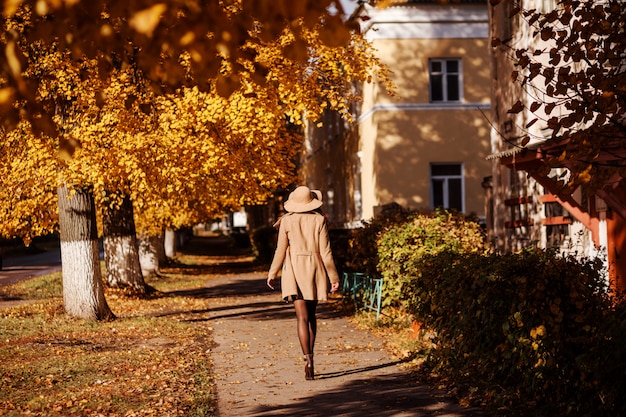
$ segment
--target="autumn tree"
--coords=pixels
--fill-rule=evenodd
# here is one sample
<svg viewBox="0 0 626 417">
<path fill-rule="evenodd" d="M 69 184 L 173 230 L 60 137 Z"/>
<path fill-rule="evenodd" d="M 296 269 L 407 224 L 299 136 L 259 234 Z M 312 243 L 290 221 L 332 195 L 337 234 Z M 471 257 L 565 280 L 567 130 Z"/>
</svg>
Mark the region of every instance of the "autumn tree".
<svg viewBox="0 0 626 417">
<path fill-rule="evenodd" d="M 100 262 L 96 223 L 96 209 L 92 193 L 88 188 L 70 188 L 65 185 L 60 185 L 58 192 L 58 198 L 61 250 L 61 255 L 63 263 L 63 297 L 65 310 L 69 315 L 89 320 L 106 320 L 115 318 L 105 299 L 101 275 Z"/>
<path fill-rule="evenodd" d="M 163 153 L 148 176 L 166 178 L 165 187 L 140 193 L 133 198 L 138 206 L 139 229 L 156 232 L 168 227 L 181 228 L 248 205 L 263 203 L 274 189 L 290 182 L 294 177 L 294 159 L 302 143 L 300 127 L 305 117 L 315 121 L 328 105 L 349 118 L 348 106 L 355 98 L 349 87 L 354 80 L 367 81 L 375 74 L 391 89 L 387 70 L 380 65 L 371 47 L 357 34 L 352 34 L 349 45 L 330 48 L 321 41 L 324 32 L 320 26 L 308 31 L 302 22 L 295 22 L 275 40 L 268 42 L 254 35 L 242 48 L 252 51 L 247 59 L 238 61 L 242 69 L 235 75 L 231 66 L 225 64 L 221 74 L 226 80 L 236 76 L 238 89 L 225 93 L 219 90 L 229 88 L 217 79 L 213 89 L 207 92 L 197 87 L 181 89 L 175 94 L 161 96 L 157 99 L 158 131 L 152 143 L 175 150 L 171 153 Z M 150 201 L 166 204 L 166 210 L 151 206 Z M 140 194 L 153 195 L 159 194 L 162 198 L 143 198 Z M 266 68 L 260 80 L 256 67 Z M 299 38 L 293 32 L 302 32 Z M 181 164 L 181 155 L 187 163 Z"/>
<path fill-rule="evenodd" d="M 531 32 L 534 48 L 511 48 L 511 56 L 518 67 L 512 75 L 514 80 L 520 82 L 531 99 L 528 110 L 536 116 L 526 123 L 527 130 L 535 124 L 545 126 L 546 136 L 541 138 L 526 137 L 522 145 L 533 139 L 543 139 L 541 149 L 547 163 L 544 169 L 546 174 L 554 167 L 565 167 L 567 175 L 557 179 L 563 191 L 572 190 L 585 183 L 609 203 L 624 208 L 626 199 L 626 113 L 626 9 L 622 0 L 587 1 L 559 0 L 550 10 L 524 9 L 517 4 L 508 19 L 523 19 Z M 514 114 L 525 110 L 522 101 L 518 101 L 509 112 Z M 494 46 L 503 46 L 503 39 L 494 39 Z M 492 4 L 499 4 L 501 0 L 491 0 Z"/>
<path fill-rule="evenodd" d="M 156 80 L 142 71 L 140 48 L 126 42 L 123 51 L 111 52 L 107 49 L 95 58 L 69 47 L 63 42 L 29 42 L 41 23 L 13 13 L 15 26 L 9 27 L 6 20 L 2 39 L 10 50 L 7 55 L 11 73 L 4 90 L 13 101 L 15 90 L 11 83 L 20 84 L 22 102 L 17 103 L 28 118 L 24 120 L 26 149 L 34 149 L 38 137 L 45 142 L 47 152 L 30 153 L 23 158 L 53 169 L 56 174 L 45 173 L 44 178 L 56 178 L 42 187 L 59 186 L 59 205 L 71 202 L 91 208 L 90 199 L 105 210 L 104 225 L 114 223 L 106 216 L 128 211 L 130 201 L 137 215 L 139 230 L 151 237 L 162 231 L 164 227 L 180 227 L 244 205 L 263 201 L 274 188 L 291 180 L 292 161 L 299 145 L 297 126 L 304 116 L 314 118 L 327 106 L 343 111 L 351 97 L 343 93 L 352 80 L 366 81 L 373 69 L 385 75 L 362 38 L 354 34 L 347 46 L 328 47 L 323 41 L 329 28 L 337 25 L 336 14 L 308 25 L 309 15 L 293 20 L 273 36 L 267 37 L 268 25 L 258 21 L 233 62 L 229 48 L 216 48 L 219 73 L 211 80 L 198 79 L 193 47 L 182 53 L 177 63 L 183 71 L 185 81 L 197 87 L 155 90 L 143 87 Z M 87 281 L 81 285 L 73 279 L 69 291 L 85 288 L 84 296 L 72 298 L 90 300 L 96 304 L 81 310 L 97 312 L 95 319 L 109 317 L 102 299 L 98 261 L 93 255 L 94 228 L 91 210 L 81 210 L 85 224 L 79 229 L 90 233 L 61 235 L 87 239 L 82 256 L 64 256 L 76 262 L 75 268 L 64 263 L 64 270 L 74 270 Z M 50 215 L 40 229 L 48 231 L 54 227 L 54 215 Z M 55 212 L 33 193 L 33 198 L 49 213 Z M 9 160 L 25 147 L 19 147 L 2 156 Z M 120 234 L 132 235 L 131 214 L 127 229 Z M 18 59 L 18 48 L 27 60 L 28 67 Z M 12 171 L 12 179 L 29 171 Z M 109 23 L 125 24 L 106 15 Z M 56 14 L 46 17 L 53 21 L 64 14 Z M 14 226 L 6 235 L 20 232 Z M 80 263 L 82 258 L 89 266 L 88 271 Z M 58 140 L 51 132 L 58 128 Z M 98 296 L 88 296 L 92 289 Z M 45 160 L 56 162 L 46 166 Z"/>
<path fill-rule="evenodd" d="M 121 218 L 122 208 L 128 208 L 128 177 L 135 175 L 137 161 L 142 156 L 125 151 L 140 148 L 127 143 L 139 132 L 145 130 L 151 116 L 144 110 L 146 99 L 140 99 L 142 84 L 135 67 L 127 66 L 122 70 L 120 63 L 109 63 L 107 77 L 102 77 L 102 63 L 94 59 L 75 60 L 67 51 L 60 51 L 55 43 L 45 48 L 41 42 L 22 46 L 30 61 L 23 78 L 39 79 L 36 97 L 61 129 L 59 139 L 42 134 L 36 135 L 24 128 L 23 145 L 10 150 L 2 156 L 11 162 L 20 156 L 14 155 L 31 142 L 41 141 L 49 145 L 39 152 L 34 152 L 22 159 L 30 161 L 54 161 L 52 172 L 48 177 L 48 187 L 58 187 L 65 197 L 58 199 L 61 214 L 66 211 L 77 215 L 57 216 L 61 231 L 61 247 L 64 276 L 65 307 L 70 314 L 78 315 L 77 311 L 85 311 L 85 318 L 108 318 L 108 314 L 94 317 L 91 311 L 102 313 L 101 303 L 103 293 L 96 297 L 87 293 L 81 293 L 80 289 L 101 291 L 100 262 L 97 249 L 97 229 L 94 214 L 78 208 L 93 204 L 104 211 L 104 223 L 107 281 L 110 285 L 131 287 L 137 291 L 145 291 L 145 284 L 134 259 L 138 258 L 131 212 L 130 221 Z M 30 27 L 28 9 L 11 21 L 6 21 L 7 28 L 16 33 L 26 33 Z M 43 205 L 46 212 L 56 214 L 56 210 L 48 206 L 50 199 L 32 199 L 29 203 L 36 206 Z M 52 216 L 40 229 L 33 228 L 41 233 L 50 232 L 57 223 Z M 28 170 L 15 170 L 6 178 L 29 176 Z M 80 238 L 90 239 L 84 245 L 64 241 L 68 235 L 71 239 Z M 95 231 L 95 233 L 67 233 L 63 231 L 76 229 Z M 81 300 L 91 301 L 98 305 L 87 309 Z M 85 222 L 85 225 L 64 225 L 64 221 Z M 13 228 L 9 233 L 21 233 Z M 76 285 L 82 280 L 87 281 L 82 285 Z M 83 199 L 92 203 L 81 203 Z M 80 307 L 72 306 L 75 301 Z M 23 125 L 30 125 L 26 119 Z M 120 226 L 127 225 L 126 231 Z"/>
</svg>

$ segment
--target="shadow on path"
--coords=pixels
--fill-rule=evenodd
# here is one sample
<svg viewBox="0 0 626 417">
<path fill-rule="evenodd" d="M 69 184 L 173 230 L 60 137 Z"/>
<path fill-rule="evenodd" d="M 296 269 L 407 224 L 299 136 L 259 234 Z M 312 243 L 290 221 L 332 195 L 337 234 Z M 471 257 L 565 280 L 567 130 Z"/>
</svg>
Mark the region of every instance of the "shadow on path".
<svg viewBox="0 0 626 417">
<path fill-rule="evenodd" d="M 316 381 L 304 381 L 301 353 L 297 340 L 295 315 L 293 305 L 279 301 L 280 293 L 267 290 L 260 274 L 248 274 L 209 282 L 210 287 L 195 290 L 185 294 L 213 300 L 216 304 L 189 321 L 210 322 L 213 329 L 216 346 L 212 355 L 215 363 L 220 417 L 308 416 L 360 417 L 366 415 L 387 417 L 422 416 L 471 417 L 487 415 L 481 410 L 464 408 L 452 399 L 432 390 L 427 384 L 420 383 L 418 377 L 400 365 L 414 358 L 395 359 L 383 349 L 383 340 L 364 330 L 357 329 L 350 323 L 337 300 L 331 299 L 329 303 L 321 303 L 318 309 L 318 339 L 316 345 Z M 218 294 L 232 294 L 232 296 L 219 298 Z"/>
<path fill-rule="evenodd" d="M 227 318 L 238 318 L 250 320 L 276 320 L 293 318 L 295 313 L 292 304 L 279 301 L 263 301 L 249 302 L 250 298 L 260 295 L 280 297 L 276 291 L 269 291 L 264 281 L 241 280 L 234 283 L 215 286 L 166 292 L 166 295 L 213 299 L 222 299 L 229 296 L 233 299 L 231 303 L 202 310 L 192 310 L 183 312 L 189 315 L 200 315 L 205 316 L 210 313 L 210 317 L 191 318 L 184 321 L 193 322 L 212 321 Z M 345 310 L 341 306 L 341 301 L 338 299 L 319 305 L 317 315 L 318 319 L 329 319 L 346 316 Z M 171 311 L 158 316 L 161 317 L 181 314 L 182 312 Z"/>
<path fill-rule="evenodd" d="M 469 410 L 452 403 L 443 398 L 439 399 L 432 391 L 423 385 L 419 385 L 411 378 L 410 374 L 394 373 L 395 374 L 377 376 L 361 379 L 353 379 L 338 387 L 296 400 L 290 403 L 277 406 L 259 406 L 252 409 L 252 415 L 257 417 L 276 416 L 327 416 L 360 417 L 368 415 L 380 417 L 403 416 L 484 416 L 480 410 Z"/>
<path fill-rule="evenodd" d="M 316 375 L 316 379 L 320 380 L 332 378 L 336 378 L 355 374 L 364 373 L 380 369 L 394 366 L 411 361 L 414 357 L 408 357 L 408 358 L 385 363 L 377 365 L 362 367 L 360 368 L 348 369 L 340 371 L 325 373 L 321 373 Z"/>
<path fill-rule="evenodd" d="M 177 290 L 165 293 L 170 295 L 177 296 L 200 298 L 244 297 L 246 296 L 263 294 L 265 293 L 269 294 L 274 292 L 267 287 L 265 279 L 257 273 L 252 279 L 248 276 L 245 278 L 238 276 L 232 278 L 223 283 L 217 285 L 185 290 Z M 211 285 L 210 281 L 207 285 Z"/>
</svg>

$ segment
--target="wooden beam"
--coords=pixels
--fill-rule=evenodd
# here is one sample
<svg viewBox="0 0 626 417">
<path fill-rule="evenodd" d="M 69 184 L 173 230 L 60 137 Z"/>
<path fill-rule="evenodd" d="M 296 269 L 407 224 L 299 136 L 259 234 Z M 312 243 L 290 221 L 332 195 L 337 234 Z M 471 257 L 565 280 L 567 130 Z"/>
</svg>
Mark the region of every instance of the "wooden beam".
<svg viewBox="0 0 626 417">
<path fill-rule="evenodd" d="M 568 216 L 553 216 L 555 217 L 550 217 L 542 219 L 541 222 L 542 224 L 547 226 L 572 224 L 573 222 L 572 218 Z"/>
</svg>

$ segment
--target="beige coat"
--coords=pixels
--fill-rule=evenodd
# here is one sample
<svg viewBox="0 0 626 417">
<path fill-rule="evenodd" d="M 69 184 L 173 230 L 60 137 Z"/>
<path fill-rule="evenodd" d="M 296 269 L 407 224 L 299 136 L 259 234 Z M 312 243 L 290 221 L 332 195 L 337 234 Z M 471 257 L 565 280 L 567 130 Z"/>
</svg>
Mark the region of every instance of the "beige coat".
<svg viewBox="0 0 626 417">
<path fill-rule="evenodd" d="M 280 223 L 277 246 L 269 272 L 268 277 L 274 280 L 278 275 L 282 265 L 281 280 L 282 297 L 285 298 L 298 293 L 298 287 L 305 300 L 326 300 L 329 289 L 328 281 L 339 284 L 339 278 L 332 255 L 325 218 L 321 214 L 310 212 L 306 213 L 289 213 L 281 218 Z"/>
</svg>

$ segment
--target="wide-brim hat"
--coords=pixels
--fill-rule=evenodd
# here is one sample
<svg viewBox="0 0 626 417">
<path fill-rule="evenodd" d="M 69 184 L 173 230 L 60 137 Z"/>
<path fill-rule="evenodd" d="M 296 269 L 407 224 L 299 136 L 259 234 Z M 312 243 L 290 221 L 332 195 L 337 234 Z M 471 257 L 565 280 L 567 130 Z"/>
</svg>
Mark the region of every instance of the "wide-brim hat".
<svg viewBox="0 0 626 417">
<path fill-rule="evenodd" d="M 285 211 L 300 213 L 314 210 L 320 207 L 323 203 L 321 199 L 322 195 L 319 190 L 312 190 L 305 186 L 299 186 L 289 195 L 288 199 L 284 204 Z"/>
</svg>

